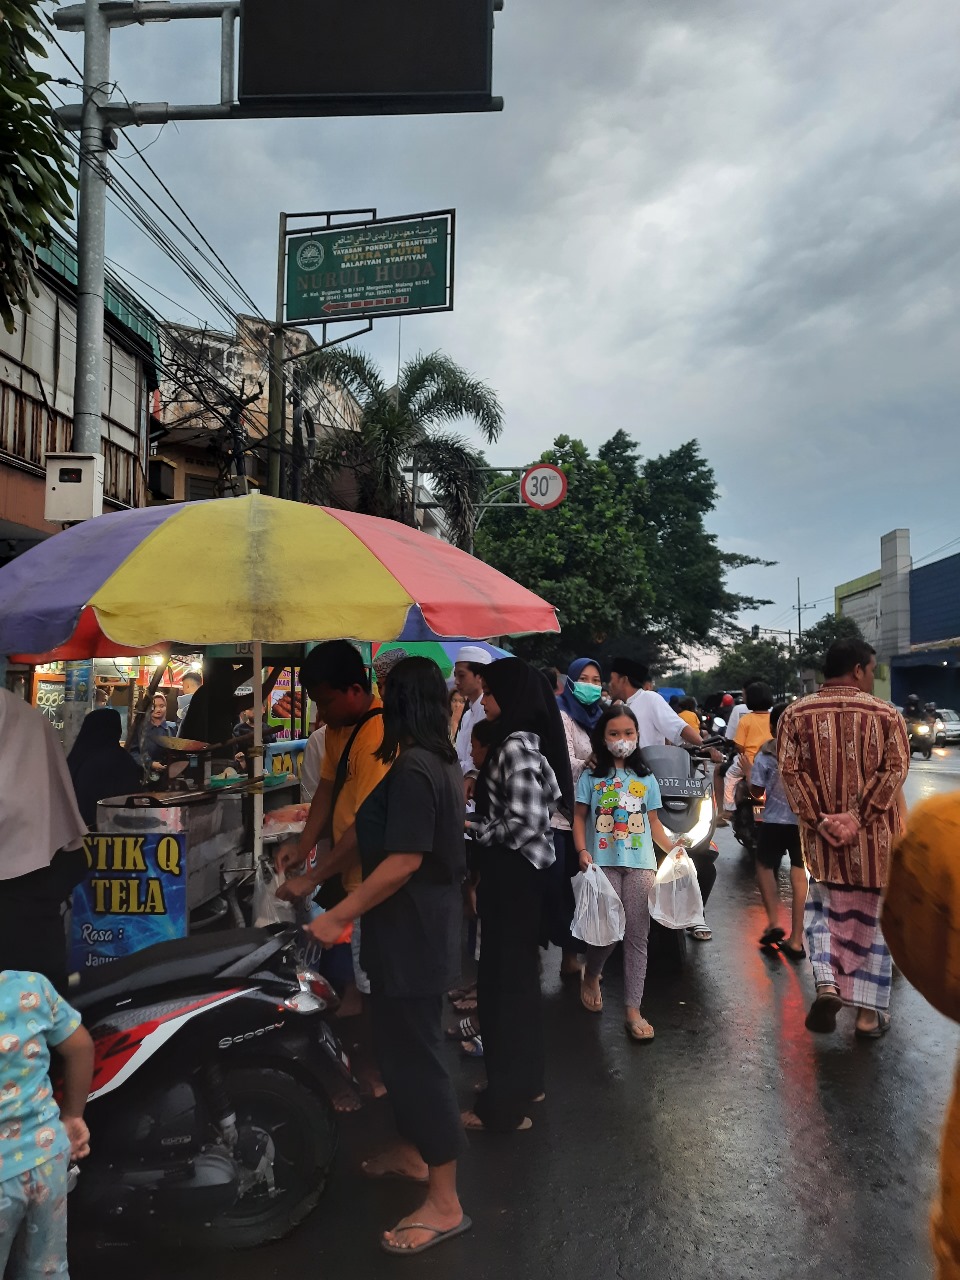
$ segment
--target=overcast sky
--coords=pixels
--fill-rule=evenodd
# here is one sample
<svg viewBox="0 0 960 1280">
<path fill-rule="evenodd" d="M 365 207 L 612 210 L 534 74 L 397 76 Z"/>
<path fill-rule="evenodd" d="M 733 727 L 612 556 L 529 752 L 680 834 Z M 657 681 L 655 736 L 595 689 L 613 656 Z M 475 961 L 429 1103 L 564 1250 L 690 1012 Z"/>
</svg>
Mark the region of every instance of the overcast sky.
<svg viewBox="0 0 960 1280">
<path fill-rule="evenodd" d="M 776 602 L 742 621 L 787 627 L 799 574 L 809 622 L 827 610 L 835 583 L 879 567 L 879 535 L 896 525 L 911 527 L 916 558 L 960 536 L 958 473 L 960 158 L 959 8 L 945 0 L 601 0 L 507 0 L 494 34 L 494 87 L 507 104 L 502 115 L 168 124 L 147 156 L 267 315 L 274 309 L 278 211 L 373 206 L 383 215 L 455 206 L 458 219 L 456 311 L 403 323 L 403 353 L 441 348 L 497 389 L 506 410 L 506 432 L 489 456 L 505 465 L 526 462 L 564 431 L 597 446 L 622 426 L 649 456 L 696 437 L 717 472 L 722 498 L 710 522 L 724 547 L 778 560 L 777 568 L 739 571 L 731 584 Z M 218 98 L 217 23 L 183 22 L 115 31 L 112 74 L 130 100 L 196 102 Z M 111 213 L 107 254 L 180 301 L 178 308 L 133 285 L 171 318 L 216 317 L 131 224 Z M 386 320 L 365 343 L 392 370 L 397 352 L 397 320 Z M 138 147 L 157 137 L 156 127 L 129 131 Z M 82 38 L 63 34 L 64 47 L 81 62 Z M 135 157 L 127 168 L 149 184 Z"/>
</svg>

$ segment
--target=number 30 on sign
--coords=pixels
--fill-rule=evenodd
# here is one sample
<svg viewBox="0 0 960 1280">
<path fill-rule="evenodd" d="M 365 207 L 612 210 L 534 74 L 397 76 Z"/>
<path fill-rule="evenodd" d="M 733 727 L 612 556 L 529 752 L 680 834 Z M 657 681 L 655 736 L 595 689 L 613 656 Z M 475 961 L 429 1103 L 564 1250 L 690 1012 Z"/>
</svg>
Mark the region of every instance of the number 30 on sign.
<svg viewBox="0 0 960 1280">
<path fill-rule="evenodd" d="M 561 469 L 551 464 L 540 463 L 530 468 L 523 474 L 520 485 L 520 493 L 523 501 L 532 507 L 543 510 L 551 509 L 563 502 L 567 493 L 567 478 Z"/>
</svg>

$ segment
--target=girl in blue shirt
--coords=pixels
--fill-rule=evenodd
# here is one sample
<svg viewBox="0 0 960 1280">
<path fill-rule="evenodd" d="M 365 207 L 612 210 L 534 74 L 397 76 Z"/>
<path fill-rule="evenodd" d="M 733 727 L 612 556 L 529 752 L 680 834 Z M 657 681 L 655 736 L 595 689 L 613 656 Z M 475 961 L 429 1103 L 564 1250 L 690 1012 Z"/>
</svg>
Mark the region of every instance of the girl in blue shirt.
<svg viewBox="0 0 960 1280">
<path fill-rule="evenodd" d="M 626 925 L 624 939 L 625 1001 L 625 1026 L 633 1040 L 650 1041 L 655 1031 L 640 1012 L 647 964 L 647 945 L 650 923 L 648 901 L 657 869 L 655 845 L 667 852 L 674 845 L 657 816 L 662 803 L 658 784 L 639 752 L 638 723 L 630 708 L 618 703 L 603 714 L 593 731 L 594 765 L 583 770 L 577 786 L 573 831 L 581 871 L 594 863 L 601 867 L 624 905 Z M 588 1012 L 601 1013 L 603 1004 L 599 981 L 605 963 L 617 944 L 604 947 L 588 946 L 586 967 L 581 986 L 581 1001 Z"/>
</svg>

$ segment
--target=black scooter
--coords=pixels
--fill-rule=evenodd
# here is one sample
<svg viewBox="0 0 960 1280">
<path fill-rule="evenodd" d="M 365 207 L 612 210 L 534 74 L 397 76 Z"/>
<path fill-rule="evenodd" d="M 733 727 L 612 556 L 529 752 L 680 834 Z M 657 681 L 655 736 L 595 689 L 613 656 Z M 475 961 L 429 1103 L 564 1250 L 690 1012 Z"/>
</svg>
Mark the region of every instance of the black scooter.
<svg viewBox="0 0 960 1280">
<path fill-rule="evenodd" d="M 323 1015 L 337 1006 L 337 997 L 325 979 L 296 967 L 297 931 L 242 929 L 159 944 L 105 967 L 70 997 L 96 1042 L 95 1070 L 86 1116 L 91 1133 L 91 1155 L 82 1165 L 70 1206 L 74 1221 L 112 1237 L 162 1236 L 165 1241 L 229 1248 L 249 1247 L 282 1237 L 317 1206 L 337 1148 L 337 1124 L 327 1085 L 352 1078 L 348 1059 Z"/>
</svg>

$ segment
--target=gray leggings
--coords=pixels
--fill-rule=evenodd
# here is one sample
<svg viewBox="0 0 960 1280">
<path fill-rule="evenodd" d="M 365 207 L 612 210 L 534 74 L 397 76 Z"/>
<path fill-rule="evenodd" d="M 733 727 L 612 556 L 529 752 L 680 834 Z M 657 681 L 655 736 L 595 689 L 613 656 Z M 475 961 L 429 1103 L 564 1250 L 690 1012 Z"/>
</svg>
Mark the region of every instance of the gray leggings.
<svg viewBox="0 0 960 1280">
<path fill-rule="evenodd" d="M 639 1009 L 642 1001 L 647 965 L 647 946 L 650 923 L 648 900 L 655 881 L 655 871 L 626 868 L 602 867 L 603 871 L 620 898 L 625 910 L 624 959 L 625 981 L 625 1007 Z M 599 977 L 608 958 L 616 947 L 615 943 L 605 947 L 587 946 L 586 972 L 592 977 Z"/>
</svg>

